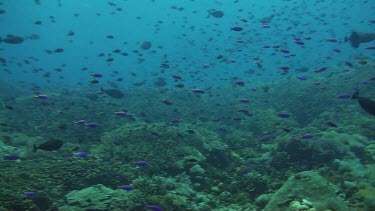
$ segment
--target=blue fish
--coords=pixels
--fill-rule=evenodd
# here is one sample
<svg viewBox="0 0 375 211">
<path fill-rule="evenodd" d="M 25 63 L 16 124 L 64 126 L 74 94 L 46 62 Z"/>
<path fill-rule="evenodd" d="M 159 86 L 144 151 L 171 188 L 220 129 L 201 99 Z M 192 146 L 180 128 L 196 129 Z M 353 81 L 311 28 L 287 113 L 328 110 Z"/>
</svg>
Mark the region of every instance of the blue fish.
<svg viewBox="0 0 375 211">
<path fill-rule="evenodd" d="M 85 158 L 89 155 L 85 152 L 76 152 L 75 154 L 74 152 L 74 157 Z"/>
<path fill-rule="evenodd" d="M 144 161 L 137 161 L 132 163 L 138 166 L 147 166 L 150 164 L 148 162 Z"/>
<path fill-rule="evenodd" d="M 147 210 L 158 211 L 163 211 L 163 210 L 160 206 L 156 205 L 147 205 L 143 208 Z"/>
<path fill-rule="evenodd" d="M 3 156 L 4 161 L 5 160 L 14 161 L 20 158 L 18 157 L 20 156 L 14 155 L 7 155 Z"/>
<path fill-rule="evenodd" d="M 305 134 L 300 137 L 301 138 L 306 139 L 310 139 L 314 137 L 314 135 L 312 134 Z"/>
<path fill-rule="evenodd" d="M 276 115 L 282 118 L 286 118 L 290 117 L 290 114 L 286 113 L 279 113 Z"/>
<path fill-rule="evenodd" d="M 32 197 L 36 197 L 39 195 L 37 193 L 33 192 L 25 192 L 24 195 L 25 197 L 34 198 Z"/>
<path fill-rule="evenodd" d="M 352 95 L 348 94 L 342 94 L 335 96 L 340 99 L 348 99 L 352 97 Z"/>
<path fill-rule="evenodd" d="M 134 187 L 130 185 L 124 185 L 120 187 L 120 189 L 128 191 L 130 191 L 134 190 Z"/>
</svg>

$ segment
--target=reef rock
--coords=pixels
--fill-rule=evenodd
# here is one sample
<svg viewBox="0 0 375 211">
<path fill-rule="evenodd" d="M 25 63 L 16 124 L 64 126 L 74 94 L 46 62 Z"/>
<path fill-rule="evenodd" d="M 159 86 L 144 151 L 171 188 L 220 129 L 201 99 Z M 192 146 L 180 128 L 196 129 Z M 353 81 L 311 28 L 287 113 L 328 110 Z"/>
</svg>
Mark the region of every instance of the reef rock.
<svg viewBox="0 0 375 211">
<path fill-rule="evenodd" d="M 264 209 L 265 210 L 281 211 L 282 210 L 293 210 L 290 205 L 294 201 L 309 201 L 309 209 L 314 210 L 336 210 L 345 211 L 349 210 L 347 203 L 337 195 L 338 189 L 337 187 L 318 174 L 314 172 L 310 171 L 305 171 L 291 176 L 288 180 L 273 196 Z"/>
<path fill-rule="evenodd" d="M 100 184 L 80 190 L 76 190 L 69 193 L 65 196 L 66 202 L 65 206 L 59 208 L 59 210 L 68 210 L 72 211 L 85 210 L 104 210 L 108 209 L 109 205 L 108 203 L 115 190 L 112 189 Z"/>
</svg>

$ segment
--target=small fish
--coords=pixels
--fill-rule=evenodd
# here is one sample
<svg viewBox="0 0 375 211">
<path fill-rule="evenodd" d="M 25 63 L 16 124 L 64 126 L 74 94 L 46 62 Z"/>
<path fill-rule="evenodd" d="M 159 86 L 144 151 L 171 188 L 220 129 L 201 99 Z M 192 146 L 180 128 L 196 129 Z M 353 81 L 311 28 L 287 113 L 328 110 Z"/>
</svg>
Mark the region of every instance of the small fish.
<svg viewBox="0 0 375 211">
<path fill-rule="evenodd" d="M 339 41 L 335 38 L 326 38 L 325 41 L 330 42 L 337 42 Z"/>
<path fill-rule="evenodd" d="M 147 210 L 158 211 L 163 211 L 163 210 L 160 206 L 156 205 L 147 205 L 143 208 Z"/>
<path fill-rule="evenodd" d="M 14 110 L 14 108 L 12 106 L 5 104 L 4 103 L 3 107 L 9 109 L 10 110 Z"/>
<path fill-rule="evenodd" d="M 14 161 L 19 159 L 19 156 L 15 155 L 7 155 L 3 156 L 4 161 L 5 160 Z"/>
<path fill-rule="evenodd" d="M 227 132 L 227 129 L 223 127 L 219 127 L 218 129 L 217 127 L 217 131 L 222 132 Z"/>
<path fill-rule="evenodd" d="M 307 76 L 303 75 L 299 75 L 301 76 L 297 76 L 295 77 L 301 80 L 307 80 Z"/>
<path fill-rule="evenodd" d="M 100 124 L 96 123 L 85 123 L 86 126 L 90 128 L 94 128 L 98 126 Z"/>
<path fill-rule="evenodd" d="M 286 118 L 290 117 L 290 114 L 286 113 L 279 113 L 276 115 L 282 118 Z"/>
<path fill-rule="evenodd" d="M 172 75 L 173 78 L 177 80 L 181 80 L 183 78 L 181 76 L 177 75 Z"/>
<path fill-rule="evenodd" d="M 319 68 L 313 71 L 316 73 L 319 73 L 324 71 L 328 68 L 324 67 L 320 67 L 322 68 Z"/>
<path fill-rule="evenodd" d="M 150 164 L 148 162 L 144 161 L 137 161 L 132 163 L 135 165 L 138 166 L 147 166 Z"/>
<path fill-rule="evenodd" d="M 111 142 L 113 145 L 120 146 L 121 144 L 119 141 L 115 140 L 111 140 Z"/>
<path fill-rule="evenodd" d="M 238 101 L 242 103 L 249 103 L 250 101 L 251 100 L 247 99 L 243 98 L 245 99 L 239 99 Z"/>
<path fill-rule="evenodd" d="M 305 139 L 310 139 L 314 137 L 314 135 L 312 134 L 305 134 L 300 137 L 300 138 Z"/>
<path fill-rule="evenodd" d="M 104 76 L 103 75 L 99 73 L 91 73 L 90 75 L 96 78 L 100 78 Z"/>
<path fill-rule="evenodd" d="M 238 81 L 233 84 L 235 84 L 239 86 L 244 86 L 245 84 L 246 83 L 242 81 Z"/>
<path fill-rule="evenodd" d="M 364 49 L 371 50 L 375 50 L 375 46 L 369 46 L 371 47 L 367 47 Z"/>
<path fill-rule="evenodd" d="M 243 30 L 243 27 L 238 26 L 235 26 L 230 28 L 232 31 L 237 31 L 238 32 Z"/>
<path fill-rule="evenodd" d="M 236 111 L 244 114 L 248 116 L 253 116 L 253 114 L 249 111 L 245 109 L 240 109 Z"/>
<path fill-rule="evenodd" d="M 73 154 L 73 157 L 85 158 L 89 155 L 85 152 L 77 152 Z"/>
<path fill-rule="evenodd" d="M 47 95 L 41 94 L 36 96 L 33 98 L 42 99 L 46 99 L 49 97 Z"/>
<path fill-rule="evenodd" d="M 205 93 L 205 90 L 201 89 L 192 89 L 192 92 L 196 93 L 201 94 Z"/>
<path fill-rule="evenodd" d="M 35 192 L 25 192 L 24 195 L 25 197 L 34 198 L 32 197 L 36 197 L 39 195 Z"/>
<path fill-rule="evenodd" d="M 288 128 L 282 128 L 283 131 L 288 133 L 292 131 Z"/>
<path fill-rule="evenodd" d="M 124 111 L 117 111 L 113 113 L 116 114 L 118 116 L 125 116 L 126 114 L 126 112 Z"/>
<path fill-rule="evenodd" d="M 78 120 L 73 122 L 75 123 L 73 124 L 85 124 L 86 122 L 86 120 Z"/>
<path fill-rule="evenodd" d="M 120 187 L 120 189 L 128 191 L 130 191 L 134 190 L 134 187 L 130 185 L 124 185 Z"/>
<path fill-rule="evenodd" d="M 93 79 L 89 81 L 91 84 L 98 84 L 100 82 L 98 80 L 94 79 Z"/>
<path fill-rule="evenodd" d="M 339 94 L 341 95 L 337 95 L 336 98 L 343 99 L 347 99 L 351 98 L 351 95 L 349 94 Z"/>
<path fill-rule="evenodd" d="M 166 99 L 161 99 L 161 103 L 162 102 L 167 105 L 171 105 L 174 104 L 170 101 Z"/>
<path fill-rule="evenodd" d="M 326 121 L 326 125 L 330 126 L 331 127 L 337 127 L 337 124 L 333 122 L 329 122 L 331 121 L 327 122 Z"/>
</svg>

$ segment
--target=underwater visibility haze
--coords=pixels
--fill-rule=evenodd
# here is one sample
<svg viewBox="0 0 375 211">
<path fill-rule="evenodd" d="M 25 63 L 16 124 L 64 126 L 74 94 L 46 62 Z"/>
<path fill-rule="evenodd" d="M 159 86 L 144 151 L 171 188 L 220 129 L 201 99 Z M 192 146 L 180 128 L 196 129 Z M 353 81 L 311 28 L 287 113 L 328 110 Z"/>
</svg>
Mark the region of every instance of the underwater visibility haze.
<svg viewBox="0 0 375 211">
<path fill-rule="evenodd" d="M 375 211 L 375 0 L 367 0 L 99 0 L 1 0 L 0 5 L 0 211 L 269 211 Z"/>
</svg>

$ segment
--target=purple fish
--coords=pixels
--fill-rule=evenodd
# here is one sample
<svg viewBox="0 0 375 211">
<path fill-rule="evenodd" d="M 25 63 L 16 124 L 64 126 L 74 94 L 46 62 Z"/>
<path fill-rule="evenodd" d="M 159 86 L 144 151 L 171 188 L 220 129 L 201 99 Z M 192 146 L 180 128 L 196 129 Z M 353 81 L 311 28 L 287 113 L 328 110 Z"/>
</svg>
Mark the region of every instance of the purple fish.
<svg viewBox="0 0 375 211">
<path fill-rule="evenodd" d="M 369 46 L 371 47 L 367 47 L 364 49 L 371 50 L 375 50 L 375 46 Z"/>
<path fill-rule="evenodd" d="M 25 197 L 34 198 L 32 197 L 36 197 L 39 195 L 37 193 L 33 192 L 25 192 L 24 195 Z"/>
<path fill-rule="evenodd" d="M 147 205 L 143 208 L 147 210 L 158 211 L 163 211 L 163 210 L 160 206 L 156 205 Z"/>
<path fill-rule="evenodd" d="M 258 90 L 256 89 L 258 88 L 254 87 L 250 89 L 252 90 L 250 91 L 256 92 Z"/>
<path fill-rule="evenodd" d="M 282 118 L 286 118 L 290 117 L 290 114 L 286 113 L 279 113 L 276 115 Z"/>
<path fill-rule="evenodd" d="M 4 161 L 5 160 L 14 161 L 19 159 L 19 156 L 15 155 L 7 155 L 3 156 Z"/>
<path fill-rule="evenodd" d="M 41 94 L 36 96 L 35 97 L 35 98 L 40 99 L 46 99 L 49 97 L 47 95 Z"/>
<path fill-rule="evenodd" d="M 124 185 L 120 187 L 120 189 L 128 191 L 130 191 L 134 190 L 134 187 L 130 185 Z"/>
<path fill-rule="evenodd" d="M 310 139 L 314 137 L 314 135 L 312 134 L 305 134 L 300 137 L 300 138 L 305 139 Z"/>
<path fill-rule="evenodd" d="M 374 80 L 375 82 L 375 76 L 374 76 L 369 79 L 370 80 Z"/>
<path fill-rule="evenodd" d="M 304 45 L 304 42 L 302 41 L 295 41 L 294 43 L 298 45 Z"/>
<path fill-rule="evenodd" d="M 150 164 L 148 162 L 144 161 L 137 161 L 132 163 L 138 166 L 147 166 Z"/>
<path fill-rule="evenodd" d="M 339 94 L 341 95 L 337 95 L 336 98 L 343 99 L 347 99 L 351 98 L 351 95 L 349 94 Z"/>
<path fill-rule="evenodd" d="M 192 89 L 192 92 L 196 93 L 201 94 L 205 93 L 205 90 L 201 89 Z"/>
<path fill-rule="evenodd" d="M 74 152 L 74 157 L 85 158 L 89 155 L 85 152 L 76 152 L 75 154 Z"/>
</svg>

